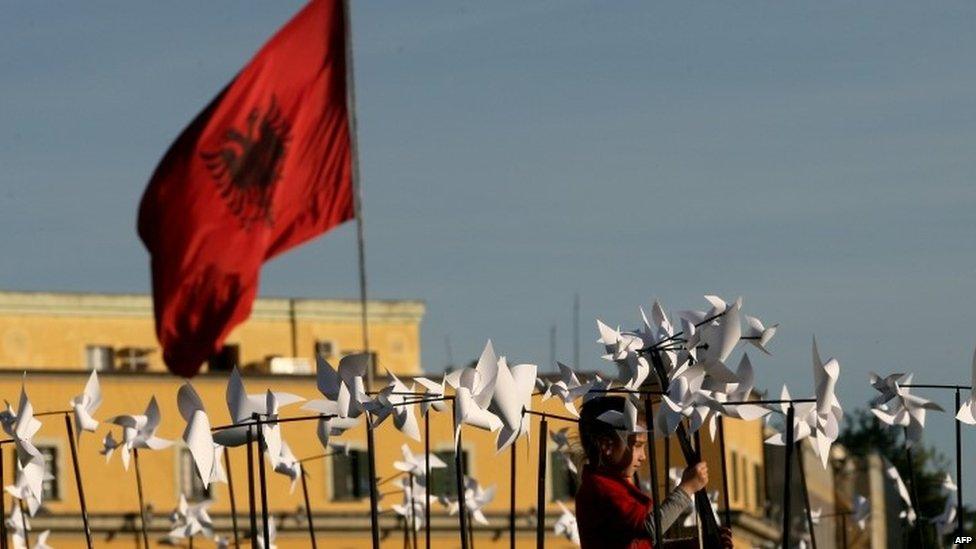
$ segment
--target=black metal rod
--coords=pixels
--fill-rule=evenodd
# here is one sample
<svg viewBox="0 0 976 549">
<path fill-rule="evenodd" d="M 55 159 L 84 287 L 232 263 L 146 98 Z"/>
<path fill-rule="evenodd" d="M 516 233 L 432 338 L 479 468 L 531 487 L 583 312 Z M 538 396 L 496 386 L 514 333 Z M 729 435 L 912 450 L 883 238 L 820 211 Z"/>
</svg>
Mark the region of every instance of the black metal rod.
<svg viewBox="0 0 976 549">
<path fill-rule="evenodd" d="M 0 549 L 7 549 L 8 545 L 6 520 L 5 499 L 3 493 L 0 493 Z M 0 446 L 0 486 L 4 486 L 3 475 L 4 468 L 3 449 Z"/>
<path fill-rule="evenodd" d="M 425 456 L 425 480 L 426 484 L 425 489 L 425 535 L 426 549 L 430 549 L 431 545 L 431 528 L 430 524 L 431 514 L 430 510 L 431 500 L 431 487 L 430 454 L 430 419 L 431 411 L 429 408 L 424 417 L 424 434 Z"/>
<path fill-rule="evenodd" d="M 254 456 L 253 447 L 254 438 L 252 429 L 248 427 L 246 437 L 248 489 L 250 533 L 251 545 L 256 548 L 258 544 L 257 522 L 256 515 L 256 501 L 254 485 L 255 485 L 254 474 Z"/>
<path fill-rule="evenodd" d="M 799 469 L 801 486 L 803 494 L 805 509 L 805 514 L 811 542 L 811 549 L 817 549 L 816 537 L 815 533 L 809 493 L 806 478 L 802 441 L 795 443 L 795 448 L 797 463 Z"/>
<path fill-rule="evenodd" d="M 462 549 L 469 549 L 469 542 L 468 533 L 466 499 L 464 481 L 462 440 L 462 436 L 459 429 L 457 437 L 457 444 L 455 448 L 455 479 L 458 501 L 459 529 Z"/>
<path fill-rule="evenodd" d="M 913 508 L 917 516 L 920 511 L 917 489 L 917 481 L 916 477 L 913 457 L 908 437 L 907 426 L 905 429 L 905 442 L 904 446 L 905 450 L 907 464 L 909 471 L 909 480 L 911 484 L 910 501 Z M 923 544 L 921 523 L 917 519 L 914 528 L 919 542 Z"/>
<path fill-rule="evenodd" d="M 149 549 L 147 526 L 147 520 L 145 510 L 141 473 L 138 456 L 138 448 L 133 448 L 132 450 L 135 470 L 136 474 L 137 488 L 139 503 L 141 523 L 141 532 L 144 548 Z"/>
<path fill-rule="evenodd" d="M 86 500 L 80 470 L 77 454 L 77 449 L 75 436 L 70 414 L 65 414 L 64 417 L 69 443 L 75 477 L 76 488 L 79 499 L 87 548 L 92 549 L 93 545 Z"/>
<path fill-rule="evenodd" d="M 847 549 L 848 545 L 847 528 L 847 514 L 838 514 L 841 520 L 842 542 L 842 548 Z"/>
<path fill-rule="evenodd" d="M 684 335 L 684 331 L 679 331 L 674 334 L 646 348 L 641 349 L 637 352 L 652 352 L 658 350 L 669 342 L 673 341 Z M 709 323 L 725 315 L 729 308 L 727 306 L 725 310 L 710 317 L 706 318 L 700 322 L 695 324 L 696 328 Z"/>
<path fill-rule="evenodd" d="M 535 411 L 530 410 L 523 408 L 522 413 L 532 415 L 539 416 L 545 419 L 557 419 L 574 423 L 578 423 L 580 419 L 561 415 Z"/>
<path fill-rule="evenodd" d="M 788 404 L 811 403 L 817 402 L 815 398 L 803 398 L 799 399 L 771 400 L 758 400 L 736 401 L 719 402 L 723 405 L 735 405 L 756 404 L 760 405 L 783 404 Z"/>
<path fill-rule="evenodd" d="M 967 385 L 939 384 L 899 384 L 900 387 L 911 388 L 941 389 L 956 390 L 971 390 L 973 386 Z"/>
<path fill-rule="evenodd" d="M 309 536 L 311 543 L 313 549 L 317 549 L 317 545 L 313 520 L 313 517 L 309 498 L 307 482 L 307 474 L 303 467 L 300 472 L 304 502 L 305 506 L 307 523 Z"/>
<path fill-rule="evenodd" d="M 545 533 L 546 501 L 545 497 L 546 483 L 547 449 L 548 435 L 548 416 L 542 415 L 540 423 L 537 487 L 537 520 L 536 529 L 537 549 L 544 549 L 545 545 Z"/>
<path fill-rule="evenodd" d="M 605 394 L 621 394 L 644 395 L 666 395 L 666 392 L 658 390 L 633 390 L 621 388 L 612 388 L 608 389 L 591 389 L 587 391 L 588 393 Z"/>
<path fill-rule="evenodd" d="M 296 422 L 325 419 L 331 419 L 338 416 L 332 415 L 319 414 L 286 418 L 270 418 L 260 419 L 267 414 L 258 414 L 256 413 L 252 415 L 255 419 L 238 423 L 227 424 L 211 428 L 211 432 L 216 432 L 230 429 L 263 425 L 271 425 Z"/>
<path fill-rule="evenodd" d="M 368 471 L 370 476 L 369 481 L 370 514 L 371 522 L 371 537 L 373 549 L 379 549 L 380 543 L 378 500 L 376 477 L 375 446 L 374 430 L 371 419 L 370 414 L 366 413 Z"/>
<path fill-rule="evenodd" d="M 233 476 L 229 456 L 229 449 L 225 448 L 223 452 L 223 456 L 225 471 L 227 475 L 233 532 L 233 536 L 235 549 L 239 549 L 240 545 L 236 501 L 233 483 Z"/>
<path fill-rule="evenodd" d="M 781 547 L 792 547 L 790 542 L 791 534 L 790 523 L 791 525 L 791 483 L 792 463 L 794 444 L 794 417 L 795 411 L 792 404 L 787 408 L 786 417 L 786 423 L 784 437 L 784 447 L 785 451 L 784 464 L 784 470 L 785 480 L 783 490 L 783 500 L 782 507 L 783 511 L 782 524 L 782 538 Z"/>
<path fill-rule="evenodd" d="M 653 512 L 655 525 L 654 538 L 656 547 L 663 547 L 663 524 L 661 510 L 660 506 L 662 502 L 660 495 L 658 483 L 659 483 L 655 439 L 655 431 L 653 405 L 649 394 L 645 394 L 644 401 L 645 419 L 649 449 L 649 473 L 651 493 L 653 504 Z"/>
<path fill-rule="evenodd" d="M 727 458 L 725 437 L 724 420 L 723 416 L 719 415 L 717 419 L 717 424 L 719 443 L 720 458 L 723 487 L 723 501 L 725 526 L 731 529 L 732 525 L 729 491 L 729 487 L 727 463 Z"/>
<path fill-rule="evenodd" d="M 258 462 L 262 518 L 262 531 L 264 542 L 263 548 L 271 548 L 270 540 L 270 513 L 268 505 L 266 475 L 266 463 L 265 454 L 267 451 L 267 446 L 262 426 L 259 419 L 257 427 L 258 447 Z"/>
<path fill-rule="evenodd" d="M 956 464 L 957 503 L 957 523 L 956 536 L 960 537 L 964 535 L 963 526 L 965 514 L 965 510 L 963 506 L 963 493 L 962 464 L 961 420 L 955 419 Z M 961 400 L 960 391 L 961 387 L 955 388 L 955 410 L 959 410 L 961 406 Z"/>
<path fill-rule="evenodd" d="M 412 471 L 408 473 L 409 491 L 410 496 L 408 501 L 409 531 L 412 542 L 413 549 L 416 549 L 416 530 L 415 526 L 416 520 L 416 512 L 414 504 L 414 475 Z"/>
<path fill-rule="evenodd" d="M 516 457 L 517 437 L 513 441 L 510 450 L 510 485 L 509 518 L 509 527 L 510 549 L 516 549 L 516 480 L 517 462 Z"/>
<path fill-rule="evenodd" d="M 27 519 L 27 509 L 25 508 L 24 499 L 19 499 L 18 503 L 21 513 L 21 519 L 24 537 L 25 547 L 31 547 L 29 532 L 29 527 Z M 145 546 L 148 548 L 148 545 Z"/>
<path fill-rule="evenodd" d="M 712 511 L 711 503 L 705 487 L 695 493 L 694 499 L 702 531 L 702 544 L 706 546 L 722 546 L 721 535 L 715 515 Z M 700 454 L 692 447 L 690 438 L 684 424 L 679 422 L 675 434 L 678 444 L 686 463 L 690 466 L 700 462 Z M 658 352 L 651 352 L 649 355 L 660 385 L 666 391 L 669 384 L 666 369 Z"/>
</svg>

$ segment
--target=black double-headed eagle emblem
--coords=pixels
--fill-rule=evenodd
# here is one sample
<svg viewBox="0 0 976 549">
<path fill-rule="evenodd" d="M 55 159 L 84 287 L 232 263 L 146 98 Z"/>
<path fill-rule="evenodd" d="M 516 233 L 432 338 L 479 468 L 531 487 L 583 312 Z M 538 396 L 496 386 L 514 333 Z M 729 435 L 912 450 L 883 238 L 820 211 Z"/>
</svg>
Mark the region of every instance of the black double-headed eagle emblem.
<svg viewBox="0 0 976 549">
<path fill-rule="evenodd" d="M 288 120 L 284 118 L 273 95 L 267 111 L 262 112 L 257 108 L 252 109 L 246 120 L 246 129 L 231 127 L 224 132 L 218 149 L 200 153 L 216 184 L 222 198 L 229 209 L 239 220 L 244 228 L 248 229 L 258 223 L 273 226 L 272 201 L 276 184 L 281 179 L 284 160 L 288 150 L 291 128 Z"/>
</svg>

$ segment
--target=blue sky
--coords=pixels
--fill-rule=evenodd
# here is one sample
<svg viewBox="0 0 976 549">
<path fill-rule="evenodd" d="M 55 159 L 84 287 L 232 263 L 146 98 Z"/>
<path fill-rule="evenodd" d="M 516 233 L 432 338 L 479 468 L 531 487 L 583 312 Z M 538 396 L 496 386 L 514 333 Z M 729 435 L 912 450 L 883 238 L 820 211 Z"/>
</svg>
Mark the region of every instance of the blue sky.
<svg viewBox="0 0 976 549">
<path fill-rule="evenodd" d="M 436 371 L 446 363 L 444 338 L 451 337 L 455 358 L 474 357 L 489 337 L 513 360 L 547 362 L 549 325 L 557 324 L 559 358 L 571 358 L 572 294 L 582 295 L 582 367 L 599 366 L 594 319 L 633 326 L 639 306 L 659 297 L 672 310 L 703 306 L 701 294 L 743 295 L 747 311 L 781 327 L 770 358 L 753 356 L 762 383 L 775 392 L 788 379 L 794 395 L 812 391 L 810 336 L 842 363 L 841 399 L 849 410 L 868 400 L 867 371 L 917 370 L 920 381 L 966 383 L 976 335 L 976 188 L 976 71 L 974 67 L 976 4 L 894 2 L 737 3 L 707 2 L 361 2 L 354 10 L 356 80 L 371 297 L 425 299 L 429 308 L 423 334 L 425 368 Z M 3 289 L 144 292 L 149 288 L 147 256 L 134 231 L 136 206 L 149 174 L 173 138 L 271 34 L 299 8 L 300 2 L 220 2 L 31 3 L 7 6 L 0 25 L 0 277 Z M 356 297 L 354 232 L 349 224 L 269 264 L 263 272 L 262 295 Z M 926 434 L 949 453 L 950 418 L 935 415 Z M 966 429 L 967 446 L 976 448 L 976 435 Z"/>
</svg>

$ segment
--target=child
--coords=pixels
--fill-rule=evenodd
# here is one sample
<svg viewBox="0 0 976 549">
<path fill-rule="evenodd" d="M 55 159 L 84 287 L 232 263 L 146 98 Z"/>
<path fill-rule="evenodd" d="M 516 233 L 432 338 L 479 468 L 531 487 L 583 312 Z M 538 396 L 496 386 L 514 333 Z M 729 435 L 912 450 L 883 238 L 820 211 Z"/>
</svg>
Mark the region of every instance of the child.
<svg viewBox="0 0 976 549">
<path fill-rule="evenodd" d="M 655 531 L 653 507 L 655 503 L 634 484 L 634 476 L 645 460 L 646 433 L 630 434 L 624 442 L 612 425 L 596 419 L 604 413 L 612 410 L 624 412 L 625 397 L 596 397 L 584 403 L 580 417 L 580 439 L 585 456 L 581 485 L 576 495 L 576 513 L 582 549 L 651 549 Z M 685 512 L 692 507 L 694 493 L 706 486 L 708 479 L 707 464 L 700 462 L 686 469 L 678 486 L 660 504 L 662 527 L 664 532 Z M 723 528 L 723 540 L 726 547 L 732 548 L 730 532 Z"/>
</svg>

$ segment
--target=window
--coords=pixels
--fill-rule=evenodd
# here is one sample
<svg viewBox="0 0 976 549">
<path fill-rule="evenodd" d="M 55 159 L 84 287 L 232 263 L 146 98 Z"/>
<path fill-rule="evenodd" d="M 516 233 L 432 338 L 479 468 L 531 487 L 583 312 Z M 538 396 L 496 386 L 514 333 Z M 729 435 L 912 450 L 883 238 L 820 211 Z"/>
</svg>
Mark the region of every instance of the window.
<svg viewBox="0 0 976 549">
<path fill-rule="evenodd" d="M 210 486 L 204 487 L 195 463 L 188 448 L 181 448 L 179 452 L 179 466 L 180 490 L 190 502 L 197 502 L 207 500 L 211 498 L 211 491 Z"/>
<path fill-rule="evenodd" d="M 104 345 L 88 345 L 85 350 L 86 366 L 87 370 L 110 371 L 114 368 L 115 356 L 114 349 L 110 346 Z"/>
<path fill-rule="evenodd" d="M 115 351 L 115 355 L 119 363 L 119 369 L 122 371 L 134 371 L 138 372 L 147 370 L 149 366 L 149 356 L 154 350 L 150 348 L 124 347 Z"/>
<path fill-rule="evenodd" d="M 336 346 L 334 342 L 330 340 L 316 340 L 314 346 L 314 355 L 316 359 L 320 358 L 328 361 L 333 359 Z"/>
<path fill-rule="evenodd" d="M 732 498 L 735 502 L 739 500 L 739 462 L 738 455 L 735 451 L 731 452 L 732 472 L 732 481 L 733 486 L 732 493 Z"/>
<path fill-rule="evenodd" d="M 336 501 L 348 501 L 361 499 L 368 496 L 370 487 L 368 453 L 362 450 L 350 450 L 348 454 L 337 453 L 331 457 L 332 469 L 332 498 Z"/>
<path fill-rule="evenodd" d="M 60 501 L 60 495 L 59 483 L 60 477 L 59 450 L 58 446 L 48 445 L 36 445 L 37 448 L 45 458 L 45 466 L 50 476 L 43 481 L 43 486 L 42 490 L 43 496 L 42 500 L 53 501 Z"/>
<path fill-rule="evenodd" d="M 434 452 L 434 454 L 447 464 L 447 468 L 436 468 L 431 470 L 431 480 L 430 484 L 432 496 L 440 496 L 457 497 L 456 464 L 455 454 L 453 450 L 444 450 Z M 467 475 L 469 472 L 469 452 L 463 449 L 461 454 L 462 468 L 462 474 Z"/>
<path fill-rule="evenodd" d="M 560 451 L 555 451 L 550 453 L 550 460 L 549 464 L 551 484 L 551 496 L 553 501 L 565 501 L 574 499 L 578 486 L 578 481 L 577 477 L 568 466 L 567 460 L 570 456 L 564 452 Z"/>
<path fill-rule="evenodd" d="M 208 360 L 208 370 L 212 372 L 219 371 L 230 371 L 239 366 L 240 354 L 240 346 L 236 344 L 225 344 L 220 351 L 213 355 Z"/>
</svg>

